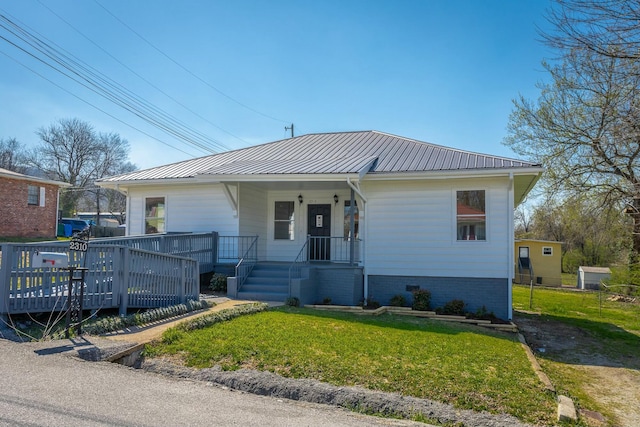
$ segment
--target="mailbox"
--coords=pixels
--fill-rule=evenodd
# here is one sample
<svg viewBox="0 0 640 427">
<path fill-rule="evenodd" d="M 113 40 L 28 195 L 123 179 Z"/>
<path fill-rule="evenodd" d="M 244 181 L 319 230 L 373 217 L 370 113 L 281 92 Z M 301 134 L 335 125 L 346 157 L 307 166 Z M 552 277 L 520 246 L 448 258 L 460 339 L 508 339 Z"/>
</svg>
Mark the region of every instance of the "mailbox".
<svg viewBox="0 0 640 427">
<path fill-rule="evenodd" d="M 68 260 L 68 256 L 66 253 L 46 252 L 34 252 L 32 259 L 32 267 L 37 268 L 67 268 L 69 263 Z"/>
</svg>

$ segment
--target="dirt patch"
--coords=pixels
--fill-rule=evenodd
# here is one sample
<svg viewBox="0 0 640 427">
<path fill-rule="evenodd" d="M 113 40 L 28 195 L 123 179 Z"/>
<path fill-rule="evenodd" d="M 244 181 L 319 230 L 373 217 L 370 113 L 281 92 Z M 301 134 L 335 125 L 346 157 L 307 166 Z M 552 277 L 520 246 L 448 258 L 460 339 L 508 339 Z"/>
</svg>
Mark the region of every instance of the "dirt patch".
<svg viewBox="0 0 640 427">
<path fill-rule="evenodd" d="M 640 358 L 631 359 L 609 353 L 605 347 L 587 331 L 575 326 L 541 316 L 516 314 L 513 321 L 516 323 L 537 357 L 568 364 L 582 373 L 587 380 L 583 391 L 603 406 L 608 408 L 616 416 L 619 423 L 624 426 L 640 426 Z M 585 421 L 592 426 L 602 425 L 602 420 L 588 408 L 584 408 Z"/>
</svg>

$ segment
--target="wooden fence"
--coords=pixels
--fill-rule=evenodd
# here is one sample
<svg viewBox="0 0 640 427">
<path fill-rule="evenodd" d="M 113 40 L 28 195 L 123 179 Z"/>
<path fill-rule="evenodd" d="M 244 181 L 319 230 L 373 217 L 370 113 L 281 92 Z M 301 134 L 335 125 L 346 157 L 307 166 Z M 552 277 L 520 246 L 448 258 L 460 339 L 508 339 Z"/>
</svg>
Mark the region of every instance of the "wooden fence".
<svg viewBox="0 0 640 427">
<path fill-rule="evenodd" d="M 173 234 L 91 240 L 86 253 L 69 251 L 69 242 L 53 242 L 29 244 L 3 244 L 0 259 L 0 315 L 30 312 L 47 312 L 64 310 L 67 305 L 69 281 L 69 271 L 64 269 L 35 267 L 31 264 L 35 252 L 58 252 L 69 256 L 69 266 L 86 268 L 83 307 L 90 310 L 119 307 L 121 315 L 127 312 L 127 308 L 147 308 L 167 306 L 185 302 L 189 299 L 197 300 L 199 296 L 199 273 L 212 271 L 217 263 L 218 243 L 217 233 Z"/>
</svg>

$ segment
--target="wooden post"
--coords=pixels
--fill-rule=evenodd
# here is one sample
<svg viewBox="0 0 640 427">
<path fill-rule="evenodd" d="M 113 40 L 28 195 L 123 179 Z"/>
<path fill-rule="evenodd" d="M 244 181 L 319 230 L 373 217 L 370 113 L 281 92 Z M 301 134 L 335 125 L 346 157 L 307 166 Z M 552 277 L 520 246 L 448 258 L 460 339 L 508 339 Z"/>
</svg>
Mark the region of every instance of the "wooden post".
<svg viewBox="0 0 640 427">
<path fill-rule="evenodd" d="M 4 244 L 2 247 L 2 260 L 0 268 L 0 276 L 1 280 L 0 287 L 0 316 L 4 317 L 9 311 L 11 274 L 13 262 L 13 253 L 9 244 Z"/>
<path fill-rule="evenodd" d="M 122 264 L 122 280 L 119 287 L 120 307 L 119 311 L 119 315 L 123 317 L 127 315 L 128 302 L 129 294 L 128 290 L 129 286 L 129 273 L 130 253 L 128 247 L 124 247 L 122 250 L 122 258 L 121 256 Z"/>
<path fill-rule="evenodd" d="M 355 189 L 351 188 L 350 197 L 350 265 L 355 265 L 355 244 L 356 240 L 355 225 L 355 201 L 354 190 Z"/>
<path fill-rule="evenodd" d="M 186 303 L 186 289 L 187 285 L 186 264 L 186 260 L 182 259 L 184 260 L 180 260 L 181 268 L 181 285 L 178 290 L 179 294 L 179 300 L 182 304 Z"/>
<path fill-rule="evenodd" d="M 530 292 L 529 307 L 530 311 L 532 309 L 533 293 L 533 279 L 531 279 L 530 282 Z"/>
</svg>

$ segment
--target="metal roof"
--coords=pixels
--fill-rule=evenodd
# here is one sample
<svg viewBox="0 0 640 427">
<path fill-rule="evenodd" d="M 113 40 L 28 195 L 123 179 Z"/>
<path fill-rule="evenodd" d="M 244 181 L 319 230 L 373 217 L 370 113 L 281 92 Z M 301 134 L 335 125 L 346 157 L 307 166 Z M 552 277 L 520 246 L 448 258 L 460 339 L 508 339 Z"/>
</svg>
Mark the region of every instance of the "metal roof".
<svg viewBox="0 0 640 427">
<path fill-rule="evenodd" d="M 527 162 L 455 149 L 375 131 L 346 132 L 310 134 L 194 159 L 102 179 L 98 182 L 112 183 L 151 180 L 189 178 L 198 176 L 320 174 L 347 174 L 364 172 L 370 174 L 413 172 L 527 168 L 540 166 Z"/>
</svg>

